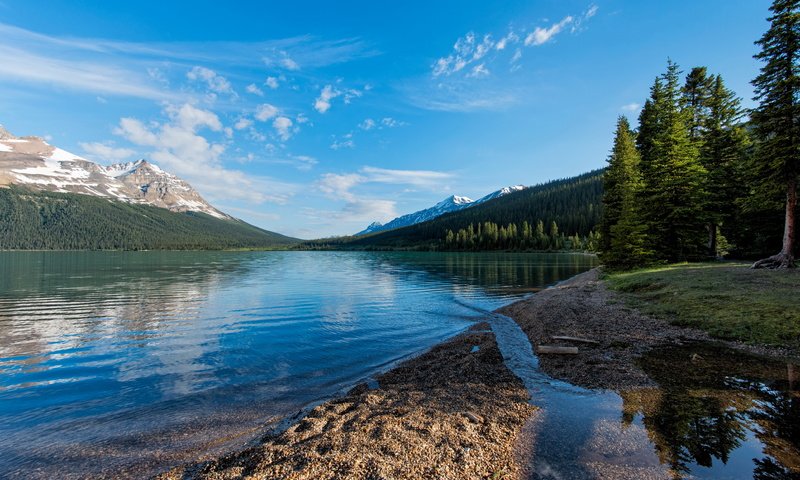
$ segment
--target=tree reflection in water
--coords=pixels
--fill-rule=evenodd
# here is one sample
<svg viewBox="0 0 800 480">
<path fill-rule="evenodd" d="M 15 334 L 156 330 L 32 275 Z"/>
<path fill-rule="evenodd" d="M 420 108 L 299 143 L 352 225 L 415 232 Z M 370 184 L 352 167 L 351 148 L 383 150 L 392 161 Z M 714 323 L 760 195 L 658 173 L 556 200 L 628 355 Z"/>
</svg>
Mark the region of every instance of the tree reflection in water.
<svg viewBox="0 0 800 480">
<path fill-rule="evenodd" d="M 641 367 L 659 386 L 622 392 L 623 404 L 623 422 L 629 424 L 640 415 L 661 462 L 670 466 L 677 479 L 691 474 L 712 473 L 729 463 L 733 457 L 750 455 L 753 478 L 759 479 L 800 478 L 800 392 L 794 382 L 793 365 L 748 355 L 716 345 L 695 344 L 686 346 L 655 351 L 641 358 Z M 751 458 L 754 450 L 760 450 L 763 458 Z"/>
</svg>

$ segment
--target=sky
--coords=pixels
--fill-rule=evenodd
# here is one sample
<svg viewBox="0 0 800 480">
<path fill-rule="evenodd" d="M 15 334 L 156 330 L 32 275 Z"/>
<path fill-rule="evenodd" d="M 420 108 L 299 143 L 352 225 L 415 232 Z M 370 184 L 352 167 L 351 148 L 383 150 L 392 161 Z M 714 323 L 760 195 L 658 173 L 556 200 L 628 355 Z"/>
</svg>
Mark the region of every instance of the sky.
<svg viewBox="0 0 800 480">
<path fill-rule="evenodd" d="M 60 147 L 105 165 L 144 158 L 189 181 L 208 201 L 225 212 L 267 229 L 304 239 L 356 233 L 371 223 L 429 207 L 452 194 L 477 198 L 508 185 L 532 185 L 604 167 L 618 115 L 628 115 L 633 124 L 655 78 L 672 58 L 685 72 L 701 64 L 722 75 L 727 84 L 752 107 L 752 79 L 759 70 L 754 42 L 766 31 L 769 0 L 642 1 L 638 0 L 417 1 L 285 2 L 153 2 L 0 0 L 0 124 L 16 135 L 37 135 Z"/>
</svg>

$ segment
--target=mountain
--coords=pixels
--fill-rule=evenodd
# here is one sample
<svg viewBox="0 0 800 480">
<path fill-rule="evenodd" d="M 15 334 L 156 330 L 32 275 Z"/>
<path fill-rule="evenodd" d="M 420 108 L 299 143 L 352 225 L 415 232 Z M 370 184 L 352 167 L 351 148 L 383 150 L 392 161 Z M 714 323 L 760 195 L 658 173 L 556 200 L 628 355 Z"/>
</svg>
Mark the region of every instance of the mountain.
<svg viewBox="0 0 800 480">
<path fill-rule="evenodd" d="M 0 250 L 50 249 L 55 250 L 89 249 L 100 250 L 272 248 L 297 244 L 299 240 L 262 229 L 227 215 L 210 205 L 185 181 L 144 160 L 107 166 L 100 165 L 51 145 L 39 137 L 15 137 L 0 126 Z"/>
<path fill-rule="evenodd" d="M 316 241 L 310 243 L 316 246 L 362 249 L 367 248 L 435 248 L 441 244 L 448 229 L 454 232 L 482 222 L 492 222 L 498 225 L 521 224 L 526 221 L 533 225 L 541 219 L 549 229 L 550 222 L 556 222 L 560 231 L 570 235 L 576 234 L 584 236 L 594 229 L 600 219 L 602 200 L 602 170 L 596 170 L 579 176 L 550 182 L 521 189 L 515 189 L 504 194 L 493 193 L 475 202 L 469 207 L 446 213 L 428 221 L 366 236 L 343 239 L 339 241 Z"/>
<path fill-rule="evenodd" d="M 222 219 L 232 218 L 210 205 L 185 181 L 144 160 L 107 166 L 103 166 L 49 144 L 40 137 L 15 137 L 0 126 L 0 186 L 13 184 L 27 187 L 31 189 L 65 193 L 78 193 L 131 203 L 145 204 L 179 212 L 191 211 L 200 212 Z"/>
<path fill-rule="evenodd" d="M 475 206 L 487 201 L 524 189 L 525 187 L 521 185 L 515 185 L 498 190 L 475 201 L 467 197 L 453 195 L 436 204 L 432 207 L 396 218 L 383 225 L 378 222 L 374 222 L 365 229 L 355 235 L 357 236 L 400 228 L 425 222 L 436 218 L 444 214 Z"/>
</svg>

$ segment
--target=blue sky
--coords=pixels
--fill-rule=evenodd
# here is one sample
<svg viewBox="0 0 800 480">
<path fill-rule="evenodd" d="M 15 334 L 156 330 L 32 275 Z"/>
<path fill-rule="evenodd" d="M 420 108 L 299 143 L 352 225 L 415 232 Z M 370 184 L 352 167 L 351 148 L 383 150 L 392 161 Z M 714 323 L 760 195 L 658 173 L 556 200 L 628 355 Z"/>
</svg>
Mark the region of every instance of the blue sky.
<svg viewBox="0 0 800 480">
<path fill-rule="evenodd" d="M 767 29 L 768 0 L 640 1 L 605 0 L 591 1 L 553 0 L 486 2 L 441 1 L 369 2 L 192 2 L 191 9 L 177 2 L 0 1 L 0 123 L 17 135 L 44 135 L 51 143 L 104 164 L 146 158 L 190 181 L 216 207 L 262 227 L 303 238 L 355 233 L 374 220 L 382 221 L 432 205 L 452 193 L 476 198 L 510 184 L 533 184 L 574 175 L 604 166 L 617 116 L 626 113 L 634 121 L 653 81 L 671 57 L 685 70 L 705 64 L 752 106 L 750 80 L 758 71 L 753 42 Z"/>
</svg>

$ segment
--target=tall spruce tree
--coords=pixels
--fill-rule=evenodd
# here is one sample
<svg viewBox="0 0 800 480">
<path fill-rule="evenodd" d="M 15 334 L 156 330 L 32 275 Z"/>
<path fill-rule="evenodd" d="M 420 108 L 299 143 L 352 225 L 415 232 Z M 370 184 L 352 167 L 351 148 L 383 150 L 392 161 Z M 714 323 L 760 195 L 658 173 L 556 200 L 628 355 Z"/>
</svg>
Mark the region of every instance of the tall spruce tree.
<svg viewBox="0 0 800 480">
<path fill-rule="evenodd" d="M 697 147 L 690 137 L 690 110 L 683 107 L 678 66 L 670 60 L 666 73 L 657 78 L 651 90 L 651 96 L 640 115 L 640 125 L 637 142 L 641 156 L 640 167 L 643 183 L 639 198 L 651 248 L 658 260 L 679 261 L 699 258 L 704 254 L 705 222 L 703 212 L 703 178 L 705 171 L 699 161 L 699 153 Z"/>
<path fill-rule="evenodd" d="M 604 263 L 613 268 L 629 268 L 646 263 L 649 255 L 645 248 L 644 224 L 639 217 L 636 205 L 636 197 L 640 188 L 639 163 L 639 155 L 634 142 L 634 135 L 626 117 L 620 116 L 617 122 L 613 148 L 608 160 L 609 165 L 604 174 L 603 217 L 601 223 L 601 257 Z"/>
<path fill-rule="evenodd" d="M 776 255 L 756 262 L 752 267 L 785 268 L 794 267 L 795 226 L 797 210 L 797 191 L 800 174 L 800 73 L 798 62 L 800 55 L 800 0 L 775 0 L 770 8 L 770 29 L 755 43 L 762 48 L 755 58 L 764 62 L 759 75 L 751 82 L 755 88 L 755 99 L 759 104 L 750 117 L 759 141 L 753 166 L 768 186 L 781 186 L 785 191 L 785 209 L 784 232 L 781 251 Z"/>
<path fill-rule="evenodd" d="M 708 103 L 712 88 L 713 78 L 709 77 L 707 71 L 707 67 L 695 67 L 688 74 L 682 91 L 684 108 L 688 109 L 689 121 L 689 135 L 690 139 L 698 144 L 702 142 L 703 135 L 709 113 Z"/>
<path fill-rule="evenodd" d="M 611 244 L 611 228 L 619 222 L 622 206 L 623 195 L 628 186 L 632 168 L 638 168 L 638 165 L 634 165 L 633 155 L 635 155 L 635 163 L 638 163 L 638 154 L 633 143 L 634 135 L 630 128 L 629 122 L 625 116 L 620 116 L 617 121 L 612 150 L 607 160 L 608 166 L 603 174 L 603 212 L 599 228 L 601 235 L 601 253 L 610 252 Z"/>
<path fill-rule="evenodd" d="M 747 134 L 740 123 L 743 113 L 740 100 L 734 92 L 725 87 L 724 81 L 720 75 L 710 77 L 709 91 L 704 103 L 707 108 L 703 123 L 703 132 L 700 150 L 700 160 L 707 173 L 704 181 L 706 196 L 705 208 L 708 221 L 708 255 L 717 256 L 718 228 L 722 225 L 732 222 L 736 212 L 736 200 L 744 196 L 745 182 L 739 174 L 739 167 L 747 146 Z"/>
</svg>

